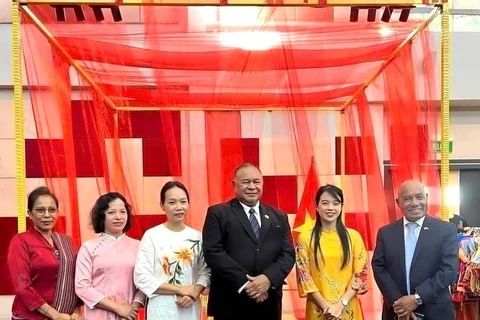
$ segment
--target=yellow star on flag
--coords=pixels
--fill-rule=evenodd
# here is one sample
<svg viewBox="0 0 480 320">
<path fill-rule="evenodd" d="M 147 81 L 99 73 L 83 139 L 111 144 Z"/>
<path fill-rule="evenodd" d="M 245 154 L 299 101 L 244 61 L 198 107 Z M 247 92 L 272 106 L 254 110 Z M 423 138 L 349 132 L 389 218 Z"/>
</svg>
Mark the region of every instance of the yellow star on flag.
<svg viewBox="0 0 480 320">
<path fill-rule="evenodd" d="M 295 232 L 301 233 L 310 231 L 314 228 L 315 222 L 316 219 L 313 219 L 308 211 L 307 211 L 305 216 L 305 220 L 303 224 L 292 230 Z"/>
</svg>

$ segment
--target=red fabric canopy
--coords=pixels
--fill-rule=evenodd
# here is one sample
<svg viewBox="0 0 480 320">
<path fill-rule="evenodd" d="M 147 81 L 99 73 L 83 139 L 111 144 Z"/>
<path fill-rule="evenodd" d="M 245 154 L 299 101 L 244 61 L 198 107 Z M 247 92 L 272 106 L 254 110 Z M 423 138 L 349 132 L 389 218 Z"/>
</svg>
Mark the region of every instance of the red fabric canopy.
<svg viewBox="0 0 480 320">
<path fill-rule="evenodd" d="M 77 243 L 91 236 L 87 229 L 88 211 L 99 194 L 112 190 L 123 192 L 133 203 L 137 216 L 132 235 L 139 238 L 147 228 L 158 223 L 158 193 L 163 183 L 170 179 L 181 179 L 190 190 L 192 201 L 188 223 L 201 229 L 207 206 L 232 197 L 230 182 L 234 168 L 244 160 L 259 165 L 265 176 L 265 200 L 290 214 L 293 223 L 313 159 L 320 184 L 335 183 L 344 189 L 346 201 L 344 210 L 346 225 L 360 231 L 368 248 L 372 250 L 377 229 L 398 216 L 393 206 L 394 191 L 405 179 L 421 179 L 429 188 L 432 215 L 438 210 L 438 174 L 430 141 L 436 138 L 438 127 L 434 73 L 434 54 L 431 49 L 428 32 L 421 32 L 413 43 L 403 41 L 423 22 L 422 18 L 400 23 L 394 14 L 391 22 L 348 22 L 343 8 L 247 7 L 233 14 L 229 7 L 145 7 L 141 12 L 141 21 L 130 23 L 96 22 L 86 8 L 87 20 L 79 23 L 68 11 L 66 22 L 56 22 L 52 8 L 31 6 L 32 10 L 52 36 L 49 42 L 27 16 L 23 15 L 23 38 L 26 68 L 38 137 L 27 143 L 27 178 L 45 178 L 48 186 L 58 193 L 63 207 L 64 221 L 58 227 L 73 235 Z M 364 85 L 403 42 L 404 48 L 365 92 Z M 293 293 L 291 308 L 300 319 L 303 302 L 298 302 Z M 364 297 L 366 314 L 374 311 L 373 297 Z M 384 183 L 385 170 L 392 170 L 393 184 Z M 83 68 L 88 79 L 78 75 L 72 65 Z M 353 96 L 356 100 L 342 111 L 339 107 Z M 295 290 L 295 283 L 289 279 L 290 289 Z M 111 102 L 124 111 L 113 110 Z"/>
</svg>

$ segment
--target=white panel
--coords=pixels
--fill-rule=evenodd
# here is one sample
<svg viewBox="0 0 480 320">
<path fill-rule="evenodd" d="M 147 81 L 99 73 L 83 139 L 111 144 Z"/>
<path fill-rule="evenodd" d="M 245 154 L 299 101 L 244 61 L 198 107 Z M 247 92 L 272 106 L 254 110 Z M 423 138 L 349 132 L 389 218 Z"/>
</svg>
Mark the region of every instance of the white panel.
<svg viewBox="0 0 480 320">
<path fill-rule="evenodd" d="M 12 1 L 8 0 L 0 0 L 0 23 L 11 23 L 12 21 L 11 6 L 12 8 Z"/>
<path fill-rule="evenodd" d="M 0 217 L 17 217 L 17 207 L 16 178 L 0 178 L 0 199 L 2 199 L 2 210 L 0 210 Z M 0 308 L 0 315 L 2 314 Z"/>
<path fill-rule="evenodd" d="M 337 186 L 343 190 L 345 203 L 344 204 L 344 212 L 368 212 L 368 205 L 366 187 L 366 176 L 362 175 L 346 175 L 340 178 L 341 183 Z M 362 199 L 355 198 L 351 195 L 357 194 L 361 191 L 363 196 Z"/>
<path fill-rule="evenodd" d="M 0 178 L 14 178 L 16 175 L 16 167 L 15 140 L 11 139 L 0 139 L 0 148 L 1 152 L 0 157 Z"/>
<path fill-rule="evenodd" d="M 14 111 L 13 102 L 11 98 L 7 100 L 0 100 L 0 139 L 14 139 Z"/>
<path fill-rule="evenodd" d="M 265 111 L 241 111 L 241 128 L 242 132 L 241 134 L 242 138 L 249 138 L 270 137 L 271 129 L 271 112 Z"/>
<path fill-rule="evenodd" d="M 189 221 L 191 227 L 198 230 L 202 229 L 204 221 L 204 214 L 208 207 L 208 195 L 204 187 L 199 185 L 199 181 L 207 181 L 207 172 L 206 165 L 207 161 L 205 135 L 205 113 L 202 111 L 189 111 L 181 113 L 181 125 L 182 173 L 181 182 L 185 184 L 189 192 L 191 200 L 190 207 L 190 212 L 195 214 L 191 215 Z M 160 188 L 155 193 L 155 206 L 158 206 Z"/>
<path fill-rule="evenodd" d="M 298 171 L 296 168 L 298 165 L 298 157 L 297 153 L 293 152 L 295 150 L 291 138 L 284 138 L 276 137 L 274 138 L 261 138 L 259 142 L 260 162 L 260 169 L 264 175 L 296 175 Z"/>
<path fill-rule="evenodd" d="M 126 190 L 111 190 L 122 193 L 126 196 L 131 198 L 137 214 L 141 214 L 144 210 L 143 201 L 143 164 L 142 139 L 132 138 L 127 138 L 123 139 L 120 139 L 120 154 L 115 154 L 114 139 L 106 139 L 105 143 L 107 152 L 107 158 L 109 171 L 113 177 L 115 163 L 120 163 L 122 167 L 123 173 L 126 181 Z"/>
<path fill-rule="evenodd" d="M 37 187 L 42 186 L 46 186 L 46 182 L 45 179 L 41 178 L 26 178 L 25 183 L 26 194 L 30 192 Z"/>
<path fill-rule="evenodd" d="M 105 193 L 104 187 L 104 183 L 105 183 L 103 178 L 77 178 L 78 201 L 79 205 L 79 221 L 81 233 L 82 242 L 86 241 L 90 239 L 95 236 L 95 234 L 92 228 L 90 221 L 90 213 L 96 201 L 100 195 Z"/>
<path fill-rule="evenodd" d="M 0 320 L 10 320 L 11 318 L 11 309 L 14 298 L 14 296 L 12 295 L 0 295 Z"/>
<path fill-rule="evenodd" d="M 164 214 L 160 206 L 160 191 L 166 182 L 171 181 L 173 177 L 143 177 L 143 184 L 144 190 L 143 197 L 144 211 L 139 214 L 151 215 L 158 214 Z"/>
<path fill-rule="evenodd" d="M 480 159 L 480 139 L 478 138 L 480 135 L 480 118 L 476 125 L 475 124 L 451 125 L 451 131 L 453 134 L 454 141 L 453 144 L 453 151 L 451 155 L 452 159 Z"/>
</svg>

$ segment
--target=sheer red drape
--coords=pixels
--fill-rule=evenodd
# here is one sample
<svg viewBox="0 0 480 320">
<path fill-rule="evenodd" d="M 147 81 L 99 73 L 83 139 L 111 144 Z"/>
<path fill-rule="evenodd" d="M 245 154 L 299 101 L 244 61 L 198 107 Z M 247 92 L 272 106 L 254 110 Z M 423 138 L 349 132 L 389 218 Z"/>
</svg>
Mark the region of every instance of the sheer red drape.
<svg viewBox="0 0 480 320">
<path fill-rule="evenodd" d="M 312 198 L 311 188 L 305 187 L 313 160 L 320 184 L 333 183 L 343 188 L 345 195 L 345 224 L 361 233 L 369 251 L 373 250 L 377 229 L 391 220 L 387 208 L 391 201 L 388 195 L 405 179 L 420 179 L 428 186 L 434 200 L 438 191 L 438 176 L 434 166 L 435 158 L 429 142 L 437 133 L 433 60 L 428 33 L 421 33 L 413 43 L 409 43 L 366 91 L 360 89 L 422 20 L 384 23 L 351 22 L 338 18 L 332 8 L 243 8 L 236 16 L 226 7 L 148 7 L 136 23 L 114 23 L 110 20 L 98 23 L 86 7 L 86 21 L 80 23 L 68 12 L 66 22 L 57 22 L 51 8 L 30 6 L 65 52 L 61 52 L 45 38 L 28 17 L 23 16 L 23 44 L 36 132 L 26 143 L 27 185 L 45 183 L 59 195 L 65 222 L 59 225 L 61 230 L 73 235 L 77 244 L 93 235 L 88 226 L 88 212 L 99 194 L 113 190 L 123 192 L 135 207 L 133 237 L 140 237 L 146 229 L 163 221 L 159 201 L 159 190 L 166 181 L 176 179 L 183 181 L 191 192 L 191 207 L 188 223 L 199 230 L 202 226 L 207 206 L 234 196 L 230 184 L 235 166 L 245 161 L 258 165 L 265 176 L 264 200 L 287 212 L 293 226 L 302 199 Z M 304 313 L 304 301 L 298 298 L 293 273 L 285 289 L 285 311 L 300 320 Z M 372 319 L 381 306 L 381 300 L 370 276 L 369 293 L 362 297 L 365 318 Z M 394 187 L 386 192 L 384 188 L 384 164 L 390 162 L 394 178 Z M 340 106 L 352 95 L 355 103 L 340 111 Z M 72 64 L 85 70 L 89 81 L 72 68 Z"/>
</svg>

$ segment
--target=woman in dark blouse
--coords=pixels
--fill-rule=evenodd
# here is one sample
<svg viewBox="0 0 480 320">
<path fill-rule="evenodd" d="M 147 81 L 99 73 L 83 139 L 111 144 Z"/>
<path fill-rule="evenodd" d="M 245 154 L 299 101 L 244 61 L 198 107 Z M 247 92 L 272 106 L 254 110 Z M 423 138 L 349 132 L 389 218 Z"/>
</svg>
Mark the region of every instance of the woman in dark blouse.
<svg viewBox="0 0 480 320">
<path fill-rule="evenodd" d="M 7 261 L 15 291 L 15 297 L 12 308 L 12 320 L 43 320 L 47 319 L 62 320 L 80 320 L 79 309 L 79 300 L 75 294 L 74 279 L 76 253 L 71 237 L 53 231 L 58 215 L 58 198 L 46 187 L 38 187 L 29 194 L 27 206 L 29 216 L 34 226 L 26 232 L 15 235 L 10 242 Z"/>
</svg>

